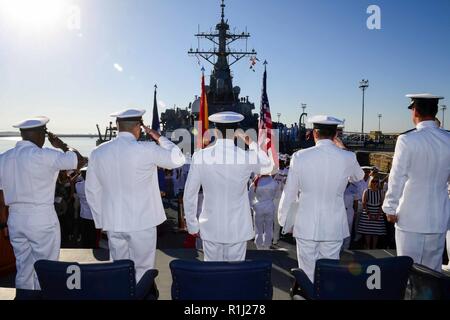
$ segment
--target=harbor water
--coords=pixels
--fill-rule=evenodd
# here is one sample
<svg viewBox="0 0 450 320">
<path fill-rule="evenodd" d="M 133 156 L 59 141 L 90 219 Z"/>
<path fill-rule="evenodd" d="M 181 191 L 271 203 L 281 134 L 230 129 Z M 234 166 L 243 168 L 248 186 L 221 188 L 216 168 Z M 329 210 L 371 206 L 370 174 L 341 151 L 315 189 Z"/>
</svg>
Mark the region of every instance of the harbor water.
<svg viewBox="0 0 450 320">
<path fill-rule="evenodd" d="M 81 138 L 70 137 L 65 138 L 60 139 L 71 147 L 76 149 L 84 156 L 89 157 L 91 152 L 93 151 L 96 146 L 96 138 L 80 137 Z M 22 139 L 19 137 L 0 137 L 0 154 L 12 148 L 16 145 L 17 141 L 19 141 Z M 53 148 L 50 144 L 46 138 L 46 140 L 44 147 L 48 147 Z"/>
</svg>

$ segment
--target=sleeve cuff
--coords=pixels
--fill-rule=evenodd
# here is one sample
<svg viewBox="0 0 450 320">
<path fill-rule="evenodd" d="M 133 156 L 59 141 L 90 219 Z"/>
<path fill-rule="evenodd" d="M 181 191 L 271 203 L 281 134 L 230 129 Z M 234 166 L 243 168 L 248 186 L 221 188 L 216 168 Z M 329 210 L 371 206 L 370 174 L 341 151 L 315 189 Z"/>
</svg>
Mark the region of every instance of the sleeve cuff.
<svg viewBox="0 0 450 320">
<path fill-rule="evenodd" d="M 254 141 L 249 144 L 249 149 L 251 150 L 255 150 L 255 152 L 258 148 L 258 146 L 256 142 Z"/>
</svg>

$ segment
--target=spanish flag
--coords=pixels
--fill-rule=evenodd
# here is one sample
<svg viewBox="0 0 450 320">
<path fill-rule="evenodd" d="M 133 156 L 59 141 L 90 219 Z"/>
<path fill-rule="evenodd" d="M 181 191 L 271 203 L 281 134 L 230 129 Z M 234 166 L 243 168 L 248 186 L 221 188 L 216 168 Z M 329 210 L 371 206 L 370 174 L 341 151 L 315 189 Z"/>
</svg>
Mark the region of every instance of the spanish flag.
<svg viewBox="0 0 450 320">
<path fill-rule="evenodd" d="M 208 116 L 209 118 L 208 110 L 207 93 L 205 88 L 205 84 L 204 69 L 202 69 L 201 88 L 200 107 L 199 114 L 198 129 L 197 144 L 197 148 L 202 149 L 208 144 L 207 137 L 204 136 L 209 128 L 209 123 Z"/>
</svg>

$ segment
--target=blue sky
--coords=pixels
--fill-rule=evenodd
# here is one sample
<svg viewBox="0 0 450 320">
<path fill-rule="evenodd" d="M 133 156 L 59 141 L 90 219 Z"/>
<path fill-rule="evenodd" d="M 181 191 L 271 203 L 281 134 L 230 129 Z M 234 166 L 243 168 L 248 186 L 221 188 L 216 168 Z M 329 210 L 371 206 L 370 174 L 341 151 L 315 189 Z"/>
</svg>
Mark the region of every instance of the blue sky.
<svg viewBox="0 0 450 320">
<path fill-rule="evenodd" d="M 378 128 L 378 113 L 382 114 L 382 130 L 389 132 L 401 132 L 412 127 L 405 93 L 429 92 L 450 97 L 450 0 L 421 1 L 411 0 L 226 0 L 226 15 L 232 28 L 243 30 L 247 27 L 252 36 L 248 48 L 255 48 L 261 61 L 268 59 L 268 91 L 273 119 L 279 111 L 282 121 L 290 124 L 298 121 L 301 103 L 308 103 L 308 114 L 329 114 L 346 119 L 346 130 L 359 131 L 361 127 L 361 92 L 357 85 L 362 78 L 369 79 L 370 85 L 366 94 L 366 131 Z M 176 105 L 184 109 L 200 90 L 200 68 L 196 58 L 187 56 L 187 50 L 198 43 L 194 35 L 199 25 L 206 32 L 220 20 L 219 0 L 59 0 L 60 3 L 76 5 L 81 9 L 81 29 L 72 31 L 67 28 L 65 12 L 51 27 L 38 29 L 11 19 L 4 3 L 24 0 L 0 0 L 0 131 L 10 130 L 12 124 L 28 116 L 46 115 L 51 118 L 49 129 L 62 133 L 95 133 L 95 124 L 107 125 L 109 113 L 128 107 L 147 108 L 146 121 L 150 124 L 154 83 L 158 83 L 160 107 Z M 245 59 L 233 66 L 234 84 L 259 107 L 263 67 L 260 63 L 254 73 L 249 68 L 249 61 Z M 381 30 L 370 30 L 366 27 L 367 7 L 373 3 L 381 8 Z M 450 128 L 450 114 L 447 114 L 446 128 Z M 201 47 L 208 50 L 209 44 L 204 42 Z M 205 65 L 208 75 L 211 66 Z M 120 65 L 121 73 L 113 65 Z"/>
</svg>

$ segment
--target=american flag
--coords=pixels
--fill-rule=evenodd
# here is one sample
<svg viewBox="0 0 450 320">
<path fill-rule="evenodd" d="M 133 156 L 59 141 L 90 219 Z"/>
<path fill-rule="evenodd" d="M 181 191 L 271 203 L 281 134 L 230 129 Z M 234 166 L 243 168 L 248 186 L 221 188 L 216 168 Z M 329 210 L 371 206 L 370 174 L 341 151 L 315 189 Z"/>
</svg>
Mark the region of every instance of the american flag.
<svg viewBox="0 0 450 320">
<path fill-rule="evenodd" d="M 265 67 L 263 78 L 263 83 L 261 103 L 259 125 L 258 140 L 261 148 L 271 157 L 277 169 L 279 164 L 278 155 L 276 151 L 274 138 L 272 128 L 272 124 L 270 108 L 267 92 L 267 72 Z M 268 64 L 264 61 L 264 65 Z"/>
</svg>

